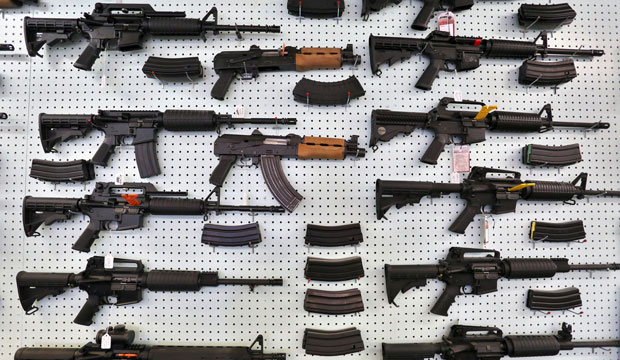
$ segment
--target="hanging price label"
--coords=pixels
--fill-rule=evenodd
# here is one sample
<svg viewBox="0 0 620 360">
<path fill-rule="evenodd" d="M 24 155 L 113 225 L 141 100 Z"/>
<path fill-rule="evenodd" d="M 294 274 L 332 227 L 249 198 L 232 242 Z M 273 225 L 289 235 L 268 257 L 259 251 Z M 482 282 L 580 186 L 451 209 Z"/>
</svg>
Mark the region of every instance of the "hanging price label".
<svg viewBox="0 0 620 360">
<path fill-rule="evenodd" d="M 111 336 L 107 333 L 103 335 L 101 339 L 101 348 L 102 350 L 111 349 L 112 345 Z"/>
<path fill-rule="evenodd" d="M 468 146 L 461 146 L 455 145 L 453 148 L 453 159 L 452 163 L 453 167 L 453 173 L 466 173 L 470 171 L 470 152 Z"/>
<path fill-rule="evenodd" d="M 443 13 L 439 15 L 438 20 L 438 27 L 439 31 L 449 32 L 451 36 L 455 36 L 455 17 L 453 13 L 448 11 Z"/>
</svg>

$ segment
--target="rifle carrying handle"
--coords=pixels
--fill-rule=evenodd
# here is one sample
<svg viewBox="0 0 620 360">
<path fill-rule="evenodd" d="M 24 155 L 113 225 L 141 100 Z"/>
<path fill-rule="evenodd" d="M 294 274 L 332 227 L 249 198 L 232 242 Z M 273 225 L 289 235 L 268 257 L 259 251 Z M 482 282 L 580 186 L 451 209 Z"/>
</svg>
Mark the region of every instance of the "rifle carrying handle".
<svg viewBox="0 0 620 360">
<path fill-rule="evenodd" d="M 72 249 L 77 251 L 84 252 L 90 252 L 91 247 L 94 242 L 98 237 L 100 230 L 101 230 L 96 222 L 91 220 L 89 224 L 79 237 L 72 247 Z"/>
<path fill-rule="evenodd" d="M 457 233 L 464 234 L 467 228 L 471 222 L 473 222 L 475 216 L 481 213 L 480 208 L 476 206 L 473 206 L 468 204 L 464 210 L 452 224 L 450 225 L 449 230 Z"/>
<path fill-rule="evenodd" d="M 118 144 L 115 136 L 106 136 L 103 142 L 98 149 L 91 160 L 93 164 L 101 166 L 106 166 L 109 159 Z"/>
<path fill-rule="evenodd" d="M 75 67 L 82 70 L 90 71 L 95 62 L 99 57 L 102 50 L 97 44 L 90 43 L 84 50 L 77 60 L 74 64 L 74 68 Z"/>
<path fill-rule="evenodd" d="M 437 59 L 432 59 L 430 64 L 419 79 L 415 86 L 417 88 L 424 90 L 431 90 L 432 86 L 440 71 L 444 69 L 445 65 L 445 60 Z"/>
<path fill-rule="evenodd" d="M 346 144 L 344 139 L 316 137 L 308 137 L 304 137 L 304 142 L 298 145 L 298 159 L 338 159 L 340 160 L 345 158 L 346 148 Z"/>
<path fill-rule="evenodd" d="M 16 351 L 14 356 L 14 360 L 73 360 L 77 357 L 77 353 L 78 349 L 64 348 L 21 348 Z M 1 6 L 1 0 L 0 1 L 0 8 Z"/>
<path fill-rule="evenodd" d="M 438 159 L 445 148 L 445 145 L 451 142 L 450 136 L 447 134 L 437 134 L 427 149 L 420 160 L 427 164 L 436 165 Z"/>
<path fill-rule="evenodd" d="M 74 323 L 87 326 L 91 325 L 93 321 L 92 320 L 93 316 L 99 311 L 99 307 L 101 303 L 101 298 L 96 295 L 89 294 L 89 296 L 87 300 L 74 320 Z"/>
<path fill-rule="evenodd" d="M 433 16 L 435 11 L 435 6 L 434 1 L 425 0 L 422 8 L 412 24 L 411 28 L 415 30 L 421 30 L 423 31 L 428 29 L 428 24 L 430 20 Z"/>
<path fill-rule="evenodd" d="M 343 59 L 342 56 L 342 50 L 338 48 L 301 48 L 295 59 L 296 71 L 304 71 L 317 69 L 334 68 L 338 68 L 342 66 Z"/>
<path fill-rule="evenodd" d="M 236 76 L 236 71 L 220 71 L 218 79 L 214 85 L 211 91 L 211 96 L 218 100 L 224 100 L 226 94 L 229 88 Z"/>
<path fill-rule="evenodd" d="M 221 155 L 219 159 L 219 163 L 213 171 L 210 177 L 209 182 L 214 185 L 219 187 L 223 186 L 225 180 L 228 174 L 232 167 L 235 163 L 237 158 L 235 155 Z"/>
<path fill-rule="evenodd" d="M 453 285 L 447 285 L 445 289 L 437 301 L 431 309 L 431 313 L 444 316 L 448 316 L 448 311 L 450 307 L 456 300 L 456 296 L 461 295 L 461 290 L 459 286 Z"/>
<path fill-rule="evenodd" d="M 161 174 L 156 149 L 156 145 L 155 141 L 149 141 L 143 143 L 135 144 L 134 149 L 136 160 L 137 165 L 139 172 L 141 178 L 146 178 L 154 176 Z"/>
</svg>

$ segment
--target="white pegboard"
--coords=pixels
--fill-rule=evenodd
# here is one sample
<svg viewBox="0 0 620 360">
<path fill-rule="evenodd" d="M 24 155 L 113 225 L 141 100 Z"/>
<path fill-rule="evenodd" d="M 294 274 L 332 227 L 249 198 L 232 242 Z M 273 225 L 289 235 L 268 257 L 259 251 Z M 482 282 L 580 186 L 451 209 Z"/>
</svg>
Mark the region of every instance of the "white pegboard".
<svg viewBox="0 0 620 360">
<path fill-rule="evenodd" d="M 99 109 L 209 109 L 231 114 L 239 103 L 246 107 L 246 116 L 298 117 L 298 126 L 276 130 L 261 127 L 263 133 L 342 137 L 358 136 L 367 145 L 371 109 L 429 111 L 443 97 L 460 88 L 464 98 L 497 105 L 503 110 L 532 112 L 551 102 L 557 121 L 610 121 L 611 130 L 587 134 L 573 130 L 559 130 L 543 134 L 489 134 L 487 142 L 472 145 L 472 164 L 522 170 L 527 178 L 570 181 L 582 171 L 590 173 L 590 187 L 620 189 L 619 121 L 620 59 L 617 27 L 620 4 L 615 0 L 572 1 L 578 18 L 552 35 L 550 46 L 605 49 L 603 58 L 575 58 L 579 77 L 558 89 L 538 88 L 527 90 L 517 83 L 519 60 L 483 60 L 480 69 L 459 74 L 443 73 L 430 92 L 422 92 L 413 87 L 429 60 L 417 57 L 384 69 L 381 79 L 370 74 L 367 43 L 369 35 L 423 37 L 409 27 L 422 2 L 416 1 L 390 6 L 364 22 L 360 17 L 361 0 L 348 0 L 342 20 L 300 20 L 287 14 L 285 0 L 190 2 L 175 4 L 161 0 L 151 0 L 156 10 L 186 11 L 189 17 L 200 18 L 213 6 L 219 7 L 221 24 L 282 24 L 282 34 L 247 34 L 238 42 L 233 34 L 210 36 L 206 44 L 196 39 L 148 39 L 142 52 L 109 52 L 87 73 L 71 66 L 87 43 L 83 40 L 42 50 L 43 58 L 0 55 L 0 108 L 11 116 L 0 124 L 0 177 L 3 225 L 0 249 L 0 359 L 10 359 L 20 346 L 80 346 L 93 338 L 96 330 L 121 322 L 138 331 L 138 344 L 249 344 L 259 332 L 266 336 L 268 352 L 283 351 L 292 359 L 308 358 L 301 347 L 304 328 L 336 329 L 355 326 L 361 329 L 367 350 L 347 357 L 377 360 L 381 355 L 381 342 L 437 342 L 453 323 L 500 326 L 506 334 L 554 334 L 565 320 L 574 325 L 575 339 L 600 340 L 620 337 L 619 276 L 612 272 L 560 274 L 553 279 L 500 281 L 498 293 L 475 297 L 460 297 L 447 318 L 428 313 L 444 284 L 433 282 L 398 297 L 399 308 L 387 304 L 382 265 L 437 263 L 451 246 L 482 247 L 479 220 L 462 236 L 446 230 L 464 204 L 456 195 L 390 211 L 386 222 L 375 220 L 375 179 L 450 181 L 450 155 L 445 152 L 437 166 L 423 165 L 418 159 L 432 139 L 432 133 L 417 131 L 409 137 L 399 136 L 359 161 L 283 161 L 290 182 L 305 198 L 294 214 L 258 214 L 264 241 L 254 250 L 213 248 L 200 244 L 202 218 L 149 216 L 141 230 L 105 234 L 97 240 L 91 254 L 74 253 L 70 247 L 87 222 L 81 218 L 41 228 L 42 237 L 25 238 L 20 221 L 23 195 L 80 197 L 91 191 L 94 183 L 54 186 L 27 177 L 32 159 L 70 160 L 91 157 L 103 137 L 97 133 L 60 145 L 58 154 L 43 154 L 38 135 L 38 113 L 94 113 Z M 205 288 L 197 293 L 145 293 L 142 303 L 125 307 L 103 307 L 89 328 L 71 323 L 86 298 L 78 289 L 40 302 L 41 310 L 33 316 L 25 316 L 18 301 L 14 279 L 18 270 L 80 272 L 89 256 L 106 254 L 145 261 L 148 269 L 219 270 L 222 277 L 283 277 L 284 287 L 260 287 L 252 294 L 244 287 Z M 619 235 L 620 201 L 598 198 L 572 205 L 520 202 L 517 213 L 493 217 L 490 248 L 499 249 L 504 257 L 568 257 L 572 263 L 620 262 Z M 351 42 L 364 61 L 354 73 L 366 89 L 366 96 L 345 107 L 307 107 L 292 100 L 292 89 L 303 74 L 293 72 L 264 73 L 252 82 L 234 82 L 225 102 L 213 100 L 209 94 L 216 77 L 211 67 L 215 53 L 257 45 L 276 49 L 281 45 L 342 47 Z M 218 162 L 211 150 L 216 134 L 159 132 L 157 150 L 163 174 L 151 179 L 161 190 L 188 191 L 191 197 L 202 198 L 212 189 L 207 177 Z M 521 1 L 477 1 L 474 9 L 457 14 L 457 34 L 520 40 L 524 38 L 515 16 Z M 0 42 L 15 43 L 18 53 L 24 54 L 22 17 L 77 17 L 92 10 L 93 1 L 46 0 L 41 6 L 5 11 L 0 20 Z M 195 84 L 161 84 L 142 75 L 141 66 L 149 56 L 198 56 L 205 67 L 206 78 Z M 333 289 L 360 287 L 367 310 L 357 315 L 331 316 L 305 313 L 302 306 L 306 288 Z M 343 257 L 358 254 L 362 257 L 367 275 L 358 282 L 308 283 L 303 276 L 306 256 Z M 584 299 L 583 314 L 561 313 L 545 316 L 525 309 L 528 288 L 558 289 L 578 285 Z M 584 220 L 589 242 L 567 246 L 540 245 L 534 248 L 527 236 L 530 219 L 544 221 Z M 522 145 L 533 143 L 560 145 L 580 142 L 585 161 L 563 169 L 524 167 L 520 160 Z M 360 247 L 329 249 L 304 247 L 305 223 L 337 225 L 361 221 L 365 239 Z M 223 189 L 223 204 L 242 204 L 247 196 L 252 205 L 275 205 L 258 169 L 234 167 Z M 97 181 L 113 181 L 115 174 L 123 173 L 127 181 L 140 181 L 131 147 L 116 150 L 107 168 L 96 168 Z M 563 353 L 572 359 L 619 359 L 620 352 L 587 349 Z M 304 73 L 314 80 L 335 81 L 348 77 L 353 70 L 345 69 Z M 249 214 L 230 213 L 210 218 L 217 224 L 244 224 L 253 220 Z M 227 132 L 249 134 L 253 128 L 243 125 Z M 536 37 L 532 30 L 525 37 Z"/>
</svg>

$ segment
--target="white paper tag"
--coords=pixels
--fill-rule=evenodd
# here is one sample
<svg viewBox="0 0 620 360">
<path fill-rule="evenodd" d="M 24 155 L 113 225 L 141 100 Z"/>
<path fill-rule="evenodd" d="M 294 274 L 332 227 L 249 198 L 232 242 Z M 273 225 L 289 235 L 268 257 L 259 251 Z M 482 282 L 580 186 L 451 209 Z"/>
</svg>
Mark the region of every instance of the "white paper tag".
<svg viewBox="0 0 620 360">
<path fill-rule="evenodd" d="M 233 117 L 234 118 L 245 118 L 245 110 L 243 105 L 237 105 L 234 112 Z"/>
<path fill-rule="evenodd" d="M 459 145 L 453 147 L 453 159 L 452 164 L 454 173 L 466 173 L 470 171 L 470 152 L 468 146 L 457 146 Z"/>
<path fill-rule="evenodd" d="M 463 100 L 463 98 L 462 93 L 460 89 L 455 89 L 453 92 L 453 97 L 456 102 L 462 102 Z"/>
<path fill-rule="evenodd" d="M 484 222 L 484 230 L 483 243 L 485 248 L 488 243 L 489 243 L 490 239 L 489 221 L 489 217 L 486 215 L 485 215 L 483 220 Z"/>
<path fill-rule="evenodd" d="M 114 266 L 114 257 L 111 255 L 106 255 L 104 258 L 104 269 L 112 269 Z"/>
<path fill-rule="evenodd" d="M 461 182 L 461 177 L 459 173 L 453 172 L 451 174 L 451 183 L 456 184 L 460 184 Z"/>
<path fill-rule="evenodd" d="M 120 174 L 116 174 L 114 178 L 115 185 L 123 185 L 124 183 L 124 174 L 118 173 Z"/>
<path fill-rule="evenodd" d="M 107 333 L 103 335 L 101 339 L 101 348 L 102 350 L 111 349 L 112 344 L 111 343 L 111 336 Z"/>
</svg>

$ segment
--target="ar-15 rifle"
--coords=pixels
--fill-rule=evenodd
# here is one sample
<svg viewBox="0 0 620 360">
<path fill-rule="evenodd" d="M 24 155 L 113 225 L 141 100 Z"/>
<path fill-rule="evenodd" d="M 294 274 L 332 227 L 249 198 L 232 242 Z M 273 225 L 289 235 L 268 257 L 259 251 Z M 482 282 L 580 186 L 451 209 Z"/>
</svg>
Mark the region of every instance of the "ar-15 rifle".
<svg viewBox="0 0 620 360">
<path fill-rule="evenodd" d="M 74 19 L 52 18 L 36 18 L 24 17 L 24 30 L 27 51 L 30 56 L 41 56 L 38 52 L 46 43 L 51 47 L 58 43 L 72 40 L 73 36 L 78 34 L 89 40 L 89 44 L 74 64 L 76 68 L 83 70 L 91 70 L 94 63 L 103 50 L 132 51 L 142 49 L 145 35 L 176 36 L 198 36 L 206 41 L 206 32 L 212 32 L 216 35 L 222 31 L 235 31 L 239 39 L 242 32 L 261 32 L 280 33 L 280 26 L 228 25 L 218 25 L 218 10 L 214 7 L 201 19 L 187 19 L 184 12 L 155 11 L 150 4 L 134 4 L 96 3 L 92 14 L 85 13 L 83 18 Z"/>
<path fill-rule="evenodd" d="M 153 291 L 191 291 L 196 292 L 205 286 L 213 287 L 221 285 L 249 285 L 252 290 L 254 286 L 267 285 L 282 286 L 282 279 L 219 279 L 217 272 L 184 271 L 172 270 L 159 270 L 145 271 L 143 263 L 139 260 L 115 259 L 112 267 L 108 268 L 104 257 L 96 256 L 90 258 L 84 271 L 77 274 L 71 273 L 47 273 L 22 271 L 17 274 L 16 280 L 20 302 L 27 315 L 35 313 L 38 309 L 33 303 L 48 296 L 56 296 L 65 292 L 67 288 L 78 288 L 88 293 L 88 299 L 74 320 L 75 324 L 86 325 L 92 324 L 92 318 L 98 312 L 101 305 L 110 305 L 109 298 L 114 296 L 117 300 L 113 305 L 120 306 L 138 303 L 142 300 L 142 290 L 147 289 Z"/>
<path fill-rule="evenodd" d="M 418 53 L 430 56 L 431 63 L 416 83 L 416 88 L 424 90 L 430 90 L 440 71 L 464 71 L 479 68 L 481 56 L 492 57 L 526 59 L 538 56 L 545 57 L 549 55 L 582 56 L 604 56 L 604 50 L 593 50 L 548 48 L 546 32 L 541 32 L 533 42 L 509 40 L 487 39 L 472 37 L 451 37 L 449 32 L 433 31 L 424 39 L 418 38 L 384 37 L 370 36 L 370 60 L 372 73 L 377 76 L 381 75 L 380 65 L 386 63 L 390 66 L 398 60 L 405 60 Z M 456 69 L 449 69 L 447 63 L 453 63 Z M 538 39 L 542 39 L 542 44 L 537 44 Z"/>
<path fill-rule="evenodd" d="M 580 348 L 597 348 L 620 347 L 620 340 L 596 341 L 573 341 L 571 325 L 563 323 L 562 328 L 557 335 L 516 335 L 504 336 L 502 331 L 496 327 L 453 325 L 448 336 L 444 337 L 440 343 L 424 343 L 382 344 L 383 360 L 400 360 L 404 359 L 413 360 L 433 359 L 437 353 L 445 360 L 498 360 L 504 356 L 513 357 L 533 357 L 558 355 L 560 352 Z"/>
<path fill-rule="evenodd" d="M 431 310 L 433 314 L 447 316 L 450 307 L 459 295 L 481 295 L 496 292 L 498 279 L 502 278 L 509 279 L 550 278 L 559 273 L 582 270 L 588 271 L 603 270 L 620 270 L 620 264 L 616 263 L 608 264 L 569 264 L 569 259 L 559 258 L 550 259 L 528 258 L 513 258 L 501 259 L 499 251 L 473 248 L 451 247 L 445 260 L 440 260 L 438 265 L 385 265 L 385 273 L 387 294 L 389 303 L 394 304 L 395 297 L 401 292 L 403 293 L 414 287 L 426 286 L 427 279 L 438 279 L 446 283 L 445 289 Z"/>
<path fill-rule="evenodd" d="M 444 10 L 454 12 L 462 11 L 472 8 L 474 4 L 474 0 L 422 0 L 423 4 L 422 8 L 410 27 L 415 30 L 427 30 L 429 21 L 433 17 L 434 12 Z M 362 16 L 367 19 L 371 11 L 379 11 L 391 3 L 392 4 L 400 4 L 403 0 L 363 0 L 362 12 Z"/>
<path fill-rule="evenodd" d="M 469 175 L 461 184 L 409 181 L 394 181 L 376 180 L 376 210 L 378 219 L 383 218 L 387 210 L 395 205 L 397 210 L 408 204 L 419 203 L 424 196 L 437 197 L 447 194 L 457 193 L 468 202 L 466 208 L 450 226 L 448 230 L 463 234 L 476 215 L 485 213 L 500 214 L 515 212 L 518 200 L 525 200 L 562 201 L 569 204 L 575 204 L 574 198 L 582 199 L 586 196 L 609 196 L 620 197 L 620 191 L 596 190 L 586 190 L 587 173 L 582 173 L 570 183 L 566 182 L 557 182 L 528 180 L 522 181 L 520 172 L 482 167 L 473 167 Z M 488 178 L 487 173 L 499 173 L 513 175 L 506 178 Z"/>
<path fill-rule="evenodd" d="M 133 137 L 132 145 L 134 146 L 137 165 L 141 178 L 147 178 L 161 173 L 157 158 L 156 147 L 156 134 L 158 130 L 163 129 L 170 131 L 219 131 L 220 125 L 227 125 L 231 127 L 235 124 L 296 124 L 296 118 L 235 118 L 227 114 L 218 114 L 210 110 L 167 110 L 163 112 L 157 111 L 116 111 L 100 110 L 97 115 L 50 114 L 40 113 L 39 118 L 39 134 L 43 148 L 46 153 L 55 152 L 54 145 L 78 137 L 85 136 L 90 130 L 95 129 L 102 131 L 105 135 L 104 140 L 91 160 L 95 165 L 106 166 L 109 159 L 116 147 L 122 145 L 127 137 Z"/>
<path fill-rule="evenodd" d="M 420 160 L 425 163 L 435 165 L 445 146 L 453 142 L 453 137 L 461 137 L 461 144 L 471 144 L 485 141 L 487 131 L 510 132 L 537 132 L 542 133 L 551 130 L 555 127 L 568 127 L 592 129 L 608 129 L 611 125 L 606 122 L 563 122 L 553 121 L 551 105 L 547 104 L 537 113 L 524 113 L 501 111 L 489 112 L 485 103 L 467 100 L 458 102 L 452 98 L 444 97 L 436 108 L 427 113 L 407 112 L 401 112 L 386 110 L 373 110 L 371 117 L 371 134 L 369 145 L 376 151 L 378 141 L 387 142 L 400 133 L 409 135 L 417 128 L 428 129 L 435 133 L 434 139 Z M 466 105 L 479 105 L 484 108 L 479 112 L 456 110 L 448 110 L 449 104 Z"/>
<path fill-rule="evenodd" d="M 223 100 L 233 80 L 240 74 L 242 80 L 250 80 L 258 77 L 260 72 L 271 71 L 305 71 L 319 69 L 339 68 L 348 63 L 355 65 L 359 64 L 362 56 L 354 55 L 352 45 L 348 44 L 345 49 L 335 48 L 300 48 L 289 46 L 279 49 L 264 50 L 255 45 L 251 46 L 248 51 L 225 51 L 217 54 L 214 59 L 214 71 L 220 76 L 211 91 L 211 96 L 216 99 Z"/>
<path fill-rule="evenodd" d="M 45 348 L 35 347 L 18 349 L 13 360 L 39 360 L 43 359 L 68 360 L 103 359 L 116 359 L 185 360 L 282 360 L 287 358 L 285 353 L 264 354 L 264 338 L 260 334 L 249 347 L 239 346 L 155 346 L 134 344 L 135 334 L 134 330 L 126 330 L 125 325 L 117 325 L 97 332 L 95 342 L 90 342 L 79 348 Z M 110 337 L 109 349 L 102 347 L 103 339 L 106 335 Z"/>
<path fill-rule="evenodd" d="M 122 230 L 141 228 L 143 224 L 143 218 L 146 214 L 161 215 L 198 215 L 206 217 L 209 212 L 219 213 L 227 211 L 262 212 L 284 212 L 284 208 L 277 206 L 233 206 L 220 204 L 219 188 L 214 189 L 205 200 L 198 199 L 166 198 L 168 196 L 187 196 L 187 192 L 159 192 L 152 183 L 127 183 L 120 185 L 97 182 L 91 195 L 87 195 L 83 199 L 77 198 L 54 198 L 25 196 L 23 203 L 23 225 L 26 236 L 39 236 L 37 229 L 43 224 L 49 225 L 58 221 L 67 220 L 75 214 L 82 214 L 88 216 L 90 220 L 89 224 L 72 247 L 76 251 L 89 252 L 93 243 L 99 236 L 100 231 L 109 229 Z M 210 197 L 215 194 L 217 201 L 209 201 Z"/>
<path fill-rule="evenodd" d="M 358 147 L 358 136 L 352 136 L 350 140 L 332 138 L 310 137 L 303 137 L 293 134 L 285 136 L 272 136 L 264 135 L 256 130 L 250 135 L 235 135 L 229 134 L 221 135 L 214 143 L 214 154 L 219 157 L 219 163 L 212 173 L 209 182 L 218 188 L 222 187 L 228 174 L 238 158 L 252 158 L 252 164 L 256 166 L 260 165 L 264 179 L 269 189 L 278 202 L 287 210 L 292 212 L 303 198 L 292 186 L 287 180 L 281 165 L 281 157 L 301 159 L 332 159 L 343 160 L 348 155 L 359 157 L 365 157 L 365 149 Z"/>
</svg>

